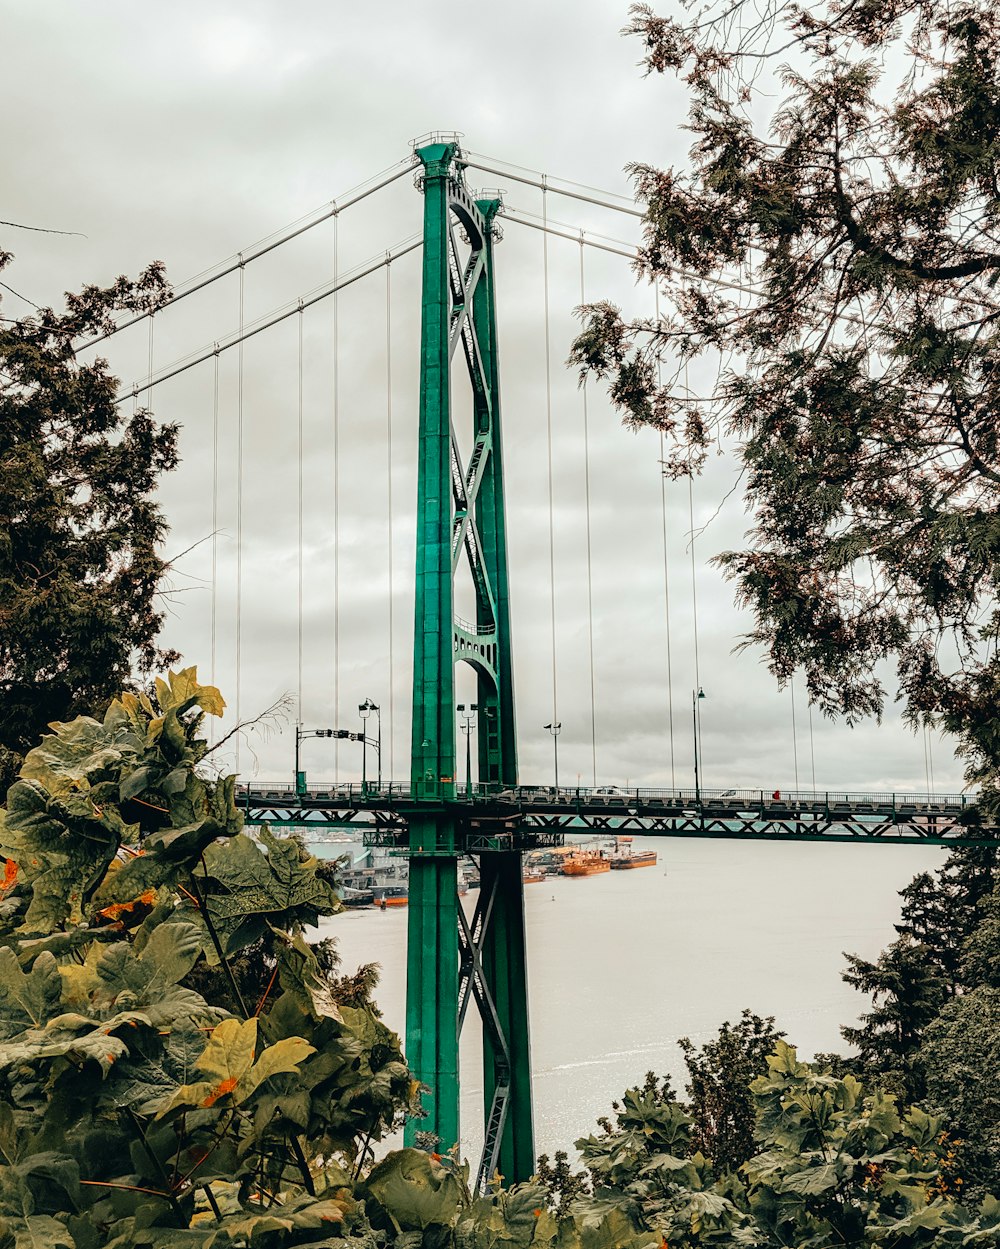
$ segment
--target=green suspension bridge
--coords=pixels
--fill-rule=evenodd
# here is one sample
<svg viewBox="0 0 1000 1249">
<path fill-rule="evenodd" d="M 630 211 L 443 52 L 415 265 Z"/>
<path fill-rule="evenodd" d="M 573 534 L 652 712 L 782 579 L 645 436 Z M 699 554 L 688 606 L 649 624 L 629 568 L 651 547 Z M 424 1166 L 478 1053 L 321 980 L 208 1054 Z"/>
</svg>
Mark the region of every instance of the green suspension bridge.
<svg viewBox="0 0 1000 1249">
<path fill-rule="evenodd" d="M 466 185 L 468 168 L 501 173 L 466 156 L 453 136 L 435 136 L 416 145 L 414 160 L 177 292 L 171 306 L 230 274 L 238 275 L 240 324 L 237 332 L 154 373 L 150 316 L 148 377 L 120 396 L 125 402 L 199 365 L 214 362 L 215 439 L 212 569 L 212 663 L 216 660 L 219 357 L 235 347 L 240 356 L 238 456 L 243 473 L 243 345 L 258 334 L 297 316 L 299 363 L 298 446 L 299 707 L 294 782 L 241 782 L 238 798 L 248 822 L 311 827 L 356 825 L 366 844 L 390 847 L 409 858 L 406 1055 L 424 1086 L 427 1117 L 407 1129 L 433 1133 L 446 1148 L 459 1140 L 459 1036 L 473 1000 L 481 1018 L 484 1039 L 485 1143 L 477 1180 L 481 1188 L 497 1170 L 510 1180 L 526 1179 L 535 1167 L 522 856 L 526 850 L 561 844 L 566 834 L 581 830 L 666 836 L 956 845 L 994 843 L 996 831 L 966 825 L 966 795 L 868 793 L 702 787 L 698 777 L 698 701 L 694 701 L 695 787 L 567 786 L 552 786 L 519 785 L 497 326 L 495 251 L 504 208 L 500 194 L 477 195 Z M 297 760 L 300 738 L 326 735 L 369 743 L 365 735 L 338 730 L 301 731 L 303 544 L 302 392 L 303 314 L 311 305 L 378 271 L 418 247 L 422 254 L 411 746 L 408 780 L 383 779 L 380 727 L 377 778 L 310 785 Z M 336 225 L 343 212 L 414 170 L 423 199 L 423 232 L 369 264 L 340 275 L 278 313 L 248 324 L 243 314 L 246 266 L 328 219 Z M 462 663 L 474 671 L 478 727 L 476 780 L 460 777 L 456 667 Z M 464 854 L 478 857 L 482 886 L 470 918 L 457 895 L 457 862 Z M 460 576 L 472 590 L 474 621 L 458 617 L 456 585 Z M 240 554 L 245 509 L 241 474 L 237 486 L 237 544 Z M 576 241 L 545 218 L 521 223 Z M 601 200 L 579 188 L 557 192 L 587 203 Z M 593 245 L 628 258 L 630 251 L 596 239 Z M 507 172 L 511 179 L 551 190 L 546 182 Z M 236 594 L 239 608 L 243 565 L 237 565 Z M 554 706 L 550 733 L 561 728 Z M 380 709 L 368 699 L 361 714 Z"/>
</svg>

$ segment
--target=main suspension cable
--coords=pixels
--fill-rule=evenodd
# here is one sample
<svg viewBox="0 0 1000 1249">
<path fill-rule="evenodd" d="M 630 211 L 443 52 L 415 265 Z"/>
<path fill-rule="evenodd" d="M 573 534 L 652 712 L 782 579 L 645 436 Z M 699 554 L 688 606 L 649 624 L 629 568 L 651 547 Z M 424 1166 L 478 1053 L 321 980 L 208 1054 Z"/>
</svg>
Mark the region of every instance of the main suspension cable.
<svg viewBox="0 0 1000 1249">
<path fill-rule="evenodd" d="M 639 248 L 619 240 L 610 240 L 605 236 L 572 227 L 561 229 L 546 222 L 529 220 L 533 214 L 505 205 L 503 212 L 504 219 L 518 225 L 546 232 L 569 241 L 578 242 L 581 233 L 584 237 L 584 245 L 612 254 L 621 256 L 634 262 L 639 259 Z M 742 283 L 701 274 L 677 266 L 667 265 L 664 271 L 675 277 L 759 298 L 763 296 L 765 292 Z M 841 313 L 838 320 L 865 330 L 870 328 L 862 318 L 846 313 Z"/>
<path fill-rule="evenodd" d="M 645 214 L 644 210 L 625 204 L 615 204 L 608 201 L 607 197 L 617 193 L 588 188 L 596 191 L 596 195 L 587 195 L 578 190 L 566 189 L 570 186 L 581 186 L 566 179 L 556 179 L 565 186 L 554 185 L 550 175 L 542 174 L 537 177 L 523 176 L 527 171 L 517 174 L 505 169 L 483 163 L 489 157 L 484 157 L 474 160 L 462 157 L 461 162 L 465 167 L 488 173 L 540 189 L 545 189 L 564 197 L 588 203 L 636 218 L 643 219 Z M 624 201 L 628 197 L 621 196 Z"/>
<path fill-rule="evenodd" d="M 212 276 L 196 275 L 182 284 L 172 293 L 167 306 L 171 306 L 241 269 L 360 202 L 404 176 L 413 167 L 413 157 L 408 157 L 398 163 L 403 167 L 390 166 L 386 177 L 374 176 L 378 180 L 370 187 L 364 182 L 315 212 L 320 215 L 308 214 L 305 224 L 293 223 L 275 238 L 273 234 L 239 253 L 232 263 L 219 262 L 226 266 L 213 273 L 214 266 L 201 272 Z M 74 349 L 79 353 L 152 316 L 154 312 L 144 312 L 122 322 L 103 334 L 94 337 Z"/>
<path fill-rule="evenodd" d="M 581 235 L 586 246 L 634 261 L 639 258 L 639 248 L 620 240 L 610 239 L 606 236 L 573 227 L 560 228 L 549 223 L 530 219 L 534 214 L 505 205 L 503 212 L 504 219 L 518 225 L 537 230 L 577 243 Z M 677 266 L 668 266 L 667 270 L 671 275 L 692 281 L 703 282 L 713 286 L 753 296 L 759 296 L 761 292 L 750 286 L 720 278 L 708 277 Z M 861 325 L 860 319 L 844 316 L 844 320 Z"/>
<path fill-rule="evenodd" d="M 296 303 L 286 306 L 279 312 L 224 340 L 217 341 L 209 348 L 185 358 L 145 384 L 134 383 L 132 387 L 119 393 L 116 404 L 145 392 L 209 360 L 217 353 L 225 351 L 269 329 L 299 312 L 300 308 L 306 309 L 368 276 L 392 261 L 422 247 L 422 237 L 415 236 L 390 251 L 383 253 L 381 258 L 356 269 L 335 284 L 326 284 L 315 293 L 301 297 Z"/>
</svg>

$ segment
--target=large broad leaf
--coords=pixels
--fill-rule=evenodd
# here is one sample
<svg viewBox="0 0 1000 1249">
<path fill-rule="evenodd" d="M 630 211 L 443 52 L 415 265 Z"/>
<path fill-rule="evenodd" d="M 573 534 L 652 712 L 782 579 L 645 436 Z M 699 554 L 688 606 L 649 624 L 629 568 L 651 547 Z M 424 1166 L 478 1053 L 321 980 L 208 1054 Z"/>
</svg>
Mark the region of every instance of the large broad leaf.
<svg viewBox="0 0 1000 1249">
<path fill-rule="evenodd" d="M 489 1197 L 476 1200 L 460 1217 L 455 1230 L 456 1249 L 479 1249 L 494 1246 L 498 1249 L 525 1249 L 529 1246 L 549 1244 L 556 1240 L 559 1227 L 547 1208 L 549 1198 L 545 1188 L 525 1183 L 511 1190 L 500 1189 Z"/>
<path fill-rule="evenodd" d="M 149 892 L 175 883 L 180 873 L 187 870 L 183 864 L 177 864 L 150 853 L 141 853 L 109 871 L 94 898 L 94 908 L 103 918 L 108 908 L 129 904 Z"/>
<path fill-rule="evenodd" d="M 197 668 L 193 666 L 178 672 L 169 671 L 166 681 L 158 677 L 155 683 L 157 699 L 161 712 L 166 713 L 173 712 L 180 714 L 196 705 L 204 712 L 217 716 L 223 715 L 226 704 L 217 687 L 199 685 L 197 678 Z"/>
<path fill-rule="evenodd" d="M 5 853 L 17 861 L 24 887 L 29 889 L 32 897 L 21 931 L 47 934 L 67 922 L 80 923 L 86 902 L 102 880 L 121 843 L 134 839 L 135 832 L 112 807 L 98 808 L 87 790 L 72 791 L 56 798 L 38 781 L 18 781 L 8 792 L 8 807 L 4 816 L 3 839 Z"/>
<path fill-rule="evenodd" d="M 408 1148 L 391 1153 L 373 1168 L 365 1186 L 387 1213 L 397 1230 L 423 1230 L 435 1225 L 452 1226 L 468 1199 L 468 1192 L 461 1178 L 450 1168 L 437 1161 L 424 1151 Z"/>
<path fill-rule="evenodd" d="M 62 1013 L 62 982 L 55 958 L 47 952 L 39 956 L 29 972 L 23 971 L 13 950 L 8 947 L 0 949 L 0 1038 L 11 1038 L 32 1027 L 43 1027 L 49 1020 Z"/>
<path fill-rule="evenodd" d="M 139 1003 L 156 1002 L 191 970 L 201 951 L 201 933 L 193 923 L 178 921 L 159 924 L 150 935 L 138 956 L 130 943 L 123 941 L 106 948 L 97 965 L 97 974 L 104 983 L 106 994 L 115 1001 L 127 990 Z"/>
<path fill-rule="evenodd" d="M 266 1049 L 259 1060 L 255 1062 L 257 1042 L 257 1020 L 253 1018 L 242 1022 L 235 1019 L 226 1019 L 214 1029 L 207 1046 L 197 1061 L 197 1071 L 207 1078 L 196 1083 L 182 1086 L 160 1110 L 161 1116 L 178 1107 L 210 1108 L 225 1098 L 229 1104 L 243 1104 L 266 1079 L 277 1074 L 296 1071 L 299 1063 L 314 1052 L 314 1048 L 301 1038 L 287 1038 Z"/>
<path fill-rule="evenodd" d="M 141 1115 L 151 1115 L 182 1086 L 194 1080 L 197 1062 L 205 1049 L 205 1035 L 193 1020 L 181 1020 L 172 1027 L 166 1037 L 157 1038 L 159 1045 L 146 1047 L 147 1053 L 132 1052 L 129 1063 L 120 1063 L 114 1067 L 107 1080 L 108 1095 L 117 1106 L 126 1107 Z"/>
<path fill-rule="evenodd" d="M 777 1191 L 817 1196 L 827 1193 L 836 1188 L 841 1178 L 838 1168 L 835 1163 L 824 1163 L 803 1170 L 784 1178 Z"/>
<path fill-rule="evenodd" d="M 597 1225 L 584 1221 L 579 1229 L 581 1249 L 652 1249 L 661 1245 L 662 1238 L 657 1234 L 646 1231 L 636 1231 L 625 1213 L 619 1209 L 610 1209 Z"/>
<path fill-rule="evenodd" d="M 304 1195 L 273 1206 L 264 1213 L 243 1212 L 225 1217 L 220 1224 L 205 1222 L 207 1230 L 218 1237 L 214 1242 L 220 1246 L 250 1246 L 271 1247 L 299 1245 L 315 1246 L 319 1249 L 329 1245 L 350 1245 L 356 1242 L 342 1239 L 337 1233 L 352 1202 L 347 1198 L 314 1198 Z M 374 1240 L 362 1242 L 373 1244 Z"/>
<path fill-rule="evenodd" d="M 54 794 L 61 794 L 101 778 L 120 767 L 125 756 L 136 754 L 139 741 L 112 734 L 106 726 L 88 717 L 82 716 L 69 723 L 53 724 L 54 733 L 43 737 L 40 744 L 27 754 L 20 775 L 26 780 L 38 781 Z"/>
<path fill-rule="evenodd" d="M 278 839 L 265 829 L 261 831 L 260 844 L 243 834 L 209 847 L 205 853 L 207 879 L 199 883 L 214 924 L 227 953 L 233 953 L 260 938 L 271 921 L 285 930 L 299 924 L 313 924 L 319 916 L 333 913 L 340 908 L 335 892 L 316 872 L 317 860 L 303 852 L 295 839 Z"/>
</svg>

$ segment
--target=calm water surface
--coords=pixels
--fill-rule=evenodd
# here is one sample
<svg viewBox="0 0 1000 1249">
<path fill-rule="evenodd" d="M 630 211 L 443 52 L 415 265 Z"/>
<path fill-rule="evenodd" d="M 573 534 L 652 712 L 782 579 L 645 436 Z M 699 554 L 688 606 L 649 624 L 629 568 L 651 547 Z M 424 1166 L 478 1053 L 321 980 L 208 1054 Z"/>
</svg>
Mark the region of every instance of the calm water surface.
<svg viewBox="0 0 1000 1249">
<path fill-rule="evenodd" d="M 900 907 L 897 892 L 917 872 L 939 866 L 944 852 L 932 847 L 761 842 L 757 844 L 636 837 L 635 848 L 656 848 L 658 866 L 585 878 L 556 877 L 525 886 L 537 1151 L 552 1153 L 591 1131 L 616 1097 L 650 1070 L 670 1076 L 681 1091 L 685 1071 L 677 1037 L 703 1042 L 746 1007 L 774 1017 L 803 1055 L 844 1048 L 838 1026 L 856 1021 L 867 1000 L 840 980 L 844 950 L 871 959 L 893 938 Z M 377 999 L 389 1026 L 404 1034 L 407 909 L 349 911 L 323 922 L 321 932 L 337 937 L 346 971 L 363 962 L 380 962 L 383 973 Z M 461 1041 L 463 1146 L 476 1158 L 482 1141 L 481 1041 L 473 1006 Z M 318 854 L 337 854 L 348 847 L 317 844 Z M 464 899 L 470 912 L 477 895 Z"/>
</svg>

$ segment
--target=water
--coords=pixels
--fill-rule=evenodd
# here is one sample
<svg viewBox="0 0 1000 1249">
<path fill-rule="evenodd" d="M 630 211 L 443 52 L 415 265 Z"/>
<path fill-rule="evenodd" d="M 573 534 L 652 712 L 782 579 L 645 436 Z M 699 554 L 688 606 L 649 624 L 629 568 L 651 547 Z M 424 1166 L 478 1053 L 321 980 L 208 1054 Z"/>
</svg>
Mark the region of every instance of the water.
<svg viewBox="0 0 1000 1249">
<path fill-rule="evenodd" d="M 596 1117 L 649 1070 L 670 1075 L 678 1092 L 683 1089 L 685 1069 L 676 1038 L 688 1035 L 696 1044 L 712 1037 L 724 1020 L 735 1020 L 743 1007 L 774 1017 L 805 1059 L 820 1051 L 845 1050 L 838 1027 L 856 1022 L 868 1000 L 841 981 L 844 950 L 872 959 L 892 940 L 899 913 L 898 890 L 918 872 L 939 866 L 945 852 L 935 847 L 865 844 L 750 843 L 635 837 L 634 847 L 658 850 L 658 866 L 579 879 L 556 877 L 525 886 L 537 1152 L 571 1149 L 575 1139 L 594 1130 Z M 383 974 L 377 998 L 387 1024 L 403 1035 L 405 1021 L 406 909 L 348 911 L 322 923 L 322 934 L 337 936 L 346 971 L 363 962 L 380 962 Z M 482 1140 L 481 1041 L 473 1005 L 461 1040 L 463 1148 L 476 1159 Z M 317 853 L 333 854 L 346 846 L 316 846 Z M 463 900 L 471 912 L 475 893 Z"/>
</svg>

